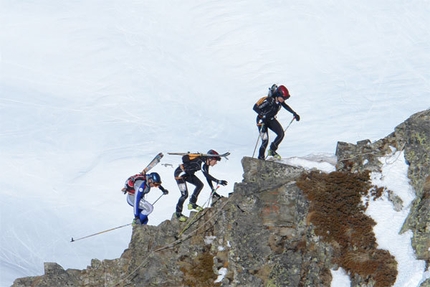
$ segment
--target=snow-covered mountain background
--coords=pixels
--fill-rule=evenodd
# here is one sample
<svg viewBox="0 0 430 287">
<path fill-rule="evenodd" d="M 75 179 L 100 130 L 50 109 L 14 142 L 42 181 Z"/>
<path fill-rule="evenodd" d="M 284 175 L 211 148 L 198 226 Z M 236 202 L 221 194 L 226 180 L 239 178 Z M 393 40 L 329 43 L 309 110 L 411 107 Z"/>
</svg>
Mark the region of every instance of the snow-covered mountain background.
<svg viewBox="0 0 430 287">
<path fill-rule="evenodd" d="M 130 226 L 71 243 L 71 237 L 78 238 L 129 223 L 134 216 L 121 191 L 125 178 L 140 171 L 157 153 L 216 150 L 220 152 L 231 151 L 231 156 L 210 170 L 215 177 L 228 180 L 229 185 L 218 190 L 225 197 L 233 190 L 234 183 L 242 180 L 241 157 L 252 155 L 258 137 L 252 107 L 273 83 L 286 85 L 292 96 L 287 102 L 302 118 L 290 126 L 278 151 L 288 164 L 321 165 L 320 158 L 333 159 L 337 141 L 355 142 L 364 139 L 377 140 L 387 135 L 412 114 L 430 107 L 430 0 L 360 1 L 228 1 L 116 1 L 110 0 L 42 1 L 2 0 L 0 12 L 0 191 L 1 197 L 0 286 L 10 286 L 15 278 L 43 274 L 43 262 L 57 262 L 65 268 L 86 268 L 92 258 L 110 259 L 119 257 L 129 243 L 131 232 Z M 162 176 L 163 184 L 171 193 L 157 201 L 149 223 L 155 225 L 171 217 L 180 194 L 173 178 L 173 167 L 180 163 L 180 157 L 166 155 L 155 169 Z M 411 277 L 398 280 L 397 286 L 414 286 L 427 276 L 423 264 L 418 262 Z M 277 117 L 285 127 L 293 116 L 283 109 Z M 210 192 L 206 186 L 199 198 L 200 205 L 206 201 Z M 349 286 L 340 274 L 332 286 Z M 149 201 L 154 201 L 161 193 L 155 188 L 149 195 Z"/>
</svg>

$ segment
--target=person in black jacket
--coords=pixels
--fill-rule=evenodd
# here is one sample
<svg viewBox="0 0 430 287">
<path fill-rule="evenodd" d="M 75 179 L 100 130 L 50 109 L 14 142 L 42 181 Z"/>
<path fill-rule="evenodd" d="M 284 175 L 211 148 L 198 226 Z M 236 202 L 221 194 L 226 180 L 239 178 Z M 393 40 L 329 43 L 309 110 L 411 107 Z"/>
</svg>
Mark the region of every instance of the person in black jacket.
<svg viewBox="0 0 430 287">
<path fill-rule="evenodd" d="M 223 180 L 219 180 L 209 174 L 209 167 L 214 165 L 222 159 L 217 152 L 213 150 L 210 150 L 206 153 L 210 156 L 203 156 L 199 154 L 187 154 L 182 157 L 183 164 L 179 165 L 174 172 L 174 176 L 180 190 L 181 196 L 176 206 L 176 215 L 179 221 L 186 221 L 187 218 L 182 214 L 183 204 L 188 197 L 188 193 L 187 182 L 195 186 L 195 188 L 188 205 L 189 210 L 193 209 L 199 211 L 203 210 L 203 208 L 197 205 L 198 196 L 204 185 L 201 181 L 195 174 L 195 172 L 201 170 L 206 178 L 209 185 L 215 197 L 221 197 L 215 191 L 212 182 L 222 185 L 227 185 L 227 181 Z"/>
<path fill-rule="evenodd" d="M 258 114 L 256 119 L 259 132 L 262 139 L 262 143 L 259 149 L 258 159 L 265 160 L 265 152 L 269 142 L 268 129 L 272 130 L 277 135 L 273 142 L 272 142 L 268 151 L 268 156 L 272 156 L 277 159 L 281 159 L 281 156 L 276 151 L 279 145 L 282 141 L 284 137 L 284 132 L 283 128 L 276 118 L 277 114 L 282 107 L 293 114 L 295 120 L 300 121 L 300 116 L 288 105 L 285 102 L 290 96 L 288 89 L 282 85 L 278 87 L 275 83 L 269 90 L 268 96 L 260 98 L 252 109 Z"/>
</svg>

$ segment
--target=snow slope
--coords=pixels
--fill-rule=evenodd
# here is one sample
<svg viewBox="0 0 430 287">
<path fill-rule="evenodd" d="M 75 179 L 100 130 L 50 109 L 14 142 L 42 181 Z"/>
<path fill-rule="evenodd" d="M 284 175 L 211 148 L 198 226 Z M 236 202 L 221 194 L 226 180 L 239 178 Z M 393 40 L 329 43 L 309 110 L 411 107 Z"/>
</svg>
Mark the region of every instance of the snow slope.
<svg viewBox="0 0 430 287">
<path fill-rule="evenodd" d="M 430 2 L 426 0 L 362 1 L 354 3 L 337 0 L 325 1 L 224 1 L 144 1 L 80 0 L 65 2 L 49 0 L 33 1 L 1 0 L 0 25 L 0 159 L 0 226 L 0 286 L 9 286 L 18 277 L 43 274 L 43 262 L 56 261 L 65 268 L 86 268 L 92 258 L 105 259 L 119 257 L 129 242 L 131 229 L 123 228 L 73 243 L 69 240 L 129 223 L 133 213 L 120 190 L 126 178 L 144 167 L 157 152 L 204 151 L 211 149 L 231 152 L 230 160 L 221 162 L 212 169 L 213 176 L 230 181 L 229 185 L 219 190 L 226 196 L 242 178 L 241 158 L 252 154 L 257 138 L 252 107 L 272 83 L 286 84 L 292 96 L 287 103 L 300 114 L 302 120 L 291 125 L 278 151 L 285 158 L 301 163 L 320 153 L 332 158 L 337 141 L 355 142 L 364 139 L 376 140 L 385 136 L 413 113 L 429 108 L 430 71 Z M 149 224 L 157 224 L 170 218 L 179 195 L 173 176 L 173 167 L 160 165 L 156 168 L 170 194 L 157 202 Z M 278 118 L 285 126 L 291 118 L 291 114 L 282 110 Z M 163 163 L 177 165 L 180 157 L 165 156 Z M 155 200 L 160 194 L 154 189 L 148 200 Z M 208 193 L 205 189 L 198 200 L 204 202 Z M 345 286 L 343 282 L 334 280 L 333 286 Z"/>
</svg>

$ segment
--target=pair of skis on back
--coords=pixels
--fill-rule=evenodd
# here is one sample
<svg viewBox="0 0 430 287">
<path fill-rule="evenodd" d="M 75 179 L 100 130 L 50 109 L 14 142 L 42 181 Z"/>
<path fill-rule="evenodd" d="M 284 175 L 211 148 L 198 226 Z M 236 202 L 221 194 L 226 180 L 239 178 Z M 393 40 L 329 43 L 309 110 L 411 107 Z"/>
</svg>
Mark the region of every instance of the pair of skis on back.
<svg viewBox="0 0 430 287">
<path fill-rule="evenodd" d="M 160 153 L 158 153 L 148 165 L 144 168 L 142 172 L 143 174 L 146 173 L 154 167 L 160 162 L 164 155 L 161 151 Z M 170 152 L 169 155 L 179 155 L 181 156 L 189 154 L 195 154 L 202 157 L 214 157 L 214 156 L 213 154 L 199 153 L 194 153 L 186 152 L 188 153 L 174 152 Z M 227 153 L 220 154 L 215 156 L 216 157 L 223 157 L 227 159 L 230 154 L 230 152 L 225 152 Z"/>
<path fill-rule="evenodd" d="M 223 157 L 227 159 L 228 161 L 228 158 L 227 158 L 230 154 L 230 152 L 227 152 L 222 154 L 216 155 L 212 154 L 200 153 L 189 153 L 191 152 L 183 153 L 174 153 L 170 152 L 169 155 L 181 155 L 181 156 L 189 154 L 197 155 L 203 157 Z"/>
</svg>

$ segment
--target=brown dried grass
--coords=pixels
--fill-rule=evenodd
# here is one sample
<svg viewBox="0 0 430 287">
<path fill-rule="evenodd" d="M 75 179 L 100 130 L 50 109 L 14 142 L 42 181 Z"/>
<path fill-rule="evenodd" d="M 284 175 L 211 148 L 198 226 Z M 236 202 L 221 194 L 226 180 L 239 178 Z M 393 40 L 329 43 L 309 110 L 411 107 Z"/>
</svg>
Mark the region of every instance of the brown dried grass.
<svg viewBox="0 0 430 287">
<path fill-rule="evenodd" d="M 380 195 L 381 189 L 370 185 L 369 172 L 361 173 L 335 172 L 327 174 L 315 171 L 303 175 L 298 181 L 297 184 L 311 202 L 309 213 L 307 221 L 314 225 L 316 235 L 320 236 L 324 241 L 330 243 L 335 249 L 333 261 L 352 275 L 357 274 L 366 280 L 372 280 L 376 282 L 374 286 L 392 286 L 396 280 L 397 272 L 397 263 L 392 255 L 387 251 L 377 249 L 376 239 L 372 227 L 377 223 L 372 219 L 363 213 L 367 207 L 363 205 L 361 198 L 369 195 L 369 191 L 373 191 L 371 195 Z"/>
</svg>

